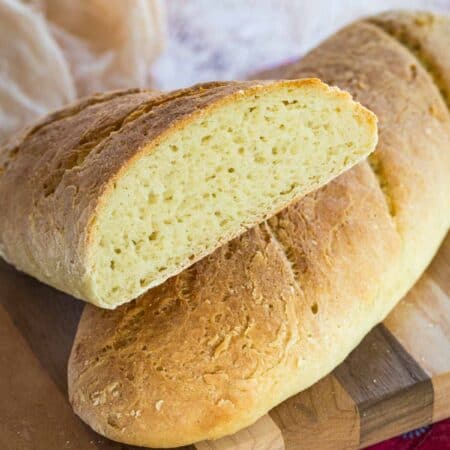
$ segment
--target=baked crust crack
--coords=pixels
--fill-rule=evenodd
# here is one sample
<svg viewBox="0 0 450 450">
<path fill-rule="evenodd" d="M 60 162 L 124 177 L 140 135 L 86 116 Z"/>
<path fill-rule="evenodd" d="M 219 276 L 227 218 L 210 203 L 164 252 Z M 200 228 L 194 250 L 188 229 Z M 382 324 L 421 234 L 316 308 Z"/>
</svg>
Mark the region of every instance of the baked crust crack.
<svg viewBox="0 0 450 450">
<path fill-rule="evenodd" d="M 395 202 L 394 197 L 391 193 L 389 183 L 384 171 L 381 159 L 379 158 L 377 153 L 372 153 L 367 160 L 368 164 L 378 183 L 381 192 L 385 200 L 388 212 L 393 221 L 395 226 L 395 219 L 397 212 L 397 207 Z"/>
<path fill-rule="evenodd" d="M 397 30 L 389 27 L 389 25 L 374 18 L 369 20 L 370 23 L 400 44 L 412 55 L 429 75 L 440 93 L 445 105 L 450 113 L 450 91 L 446 85 L 441 71 L 438 66 L 433 60 L 423 49 L 420 40 L 409 33 L 405 26 Z M 414 75 L 415 70 L 413 66 L 411 66 L 412 72 Z"/>
<path fill-rule="evenodd" d="M 280 228 L 273 224 L 268 220 L 263 224 L 272 241 L 281 254 L 291 274 L 294 281 L 296 287 L 299 292 L 303 292 L 299 279 L 297 266 L 293 256 L 293 253 L 289 246 L 284 243 L 282 238 L 280 234 Z"/>
</svg>

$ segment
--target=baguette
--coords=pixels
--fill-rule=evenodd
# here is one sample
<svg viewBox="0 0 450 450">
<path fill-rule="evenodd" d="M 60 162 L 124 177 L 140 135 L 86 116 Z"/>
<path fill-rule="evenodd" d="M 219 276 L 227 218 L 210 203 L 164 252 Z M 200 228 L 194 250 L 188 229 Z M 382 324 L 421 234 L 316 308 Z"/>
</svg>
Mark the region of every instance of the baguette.
<svg viewBox="0 0 450 450">
<path fill-rule="evenodd" d="M 325 183 L 364 158 L 374 149 L 377 140 L 376 119 L 372 113 L 353 101 L 348 94 L 312 79 L 280 82 L 230 82 L 205 84 L 167 94 L 136 90 L 102 95 L 88 99 L 49 116 L 0 153 L 0 254 L 19 269 L 63 291 L 104 308 L 112 308 L 133 299 L 148 289 L 161 283 L 252 226 L 271 216 L 288 204 Z"/>
<path fill-rule="evenodd" d="M 380 125 L 379 143 L 372 157 L 223 247 L 185 271 L 135 301 L 110 312 L 86 305 L 79 325 L 68 367 L 70 400 L 76 413 L 96 431 L 114 440 L 142 446 L 170 447 L 223 436 L 248 426 L 284 399 L 310 386 L 338 365 L 373 326 L 382 320 L 418 278 L 432 258 L 450 225 L 450 115 L 440 92 L 418 58 L 370 20 L 355 23 L 333 36 L 298 62 L 265 74 L 270 78 L 316 76 L 347 90 L 378 114 Z M 446 51 L 450 46 L 450 33 L 435 36 Z"/>
</svg>

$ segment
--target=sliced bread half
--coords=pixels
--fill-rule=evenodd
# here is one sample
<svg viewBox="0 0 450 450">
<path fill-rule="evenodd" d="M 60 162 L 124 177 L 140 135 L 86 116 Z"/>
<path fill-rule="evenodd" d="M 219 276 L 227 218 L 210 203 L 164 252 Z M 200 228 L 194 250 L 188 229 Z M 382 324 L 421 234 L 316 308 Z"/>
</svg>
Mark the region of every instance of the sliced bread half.
<svg viewBox="0 0 450 450">
<path fill-rule="evenodd" d="M 221 245 L 274 214 L 293 201 L 324 184 L 366 157 L 375 147 L 377 139 L 376 117 L 346 94 L 315 79 L 276 82 L 230 82 L 205 84 L 166 94 L 135 90 L 93 97 L 50 116 L 0 153 L 0 254 L 19 269 L 61 290 L 104 308 L 113 308 L 132 299 L 183 270 Z"/>
</svg>

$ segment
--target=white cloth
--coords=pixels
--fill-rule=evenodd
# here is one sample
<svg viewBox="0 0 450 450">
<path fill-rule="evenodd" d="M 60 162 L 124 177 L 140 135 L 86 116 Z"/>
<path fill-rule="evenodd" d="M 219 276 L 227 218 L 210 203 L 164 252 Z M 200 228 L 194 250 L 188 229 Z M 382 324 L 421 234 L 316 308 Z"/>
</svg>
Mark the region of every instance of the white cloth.
<svg viewBox="0 0 450 450">
<path fill-rule="evenodd" d="M 258 70 L 297 58 L 343 26 L 359 18 L 386 10 L 400 8 L 429 10 L 450 13 L 450 0 L 167 0 L 165 4 L 168 24 L 167 29 L 167 49 L 155 63 L 153 69 L 154 80 L 159 88 L 165 90 L 177 88 L 199 82 L 217 79 L 241 79 Z"/>
<path fill-rule="evenodd" d="M 160 52 L 163 40 L 163 32 L 159 1 L 153 0 L 0 0 L 0 143 L 15 131 L 47 112 L 62 106 L 78 97 L 97 91 L 150 85 L 150 72 L 151 64 Z"/>
</svg>

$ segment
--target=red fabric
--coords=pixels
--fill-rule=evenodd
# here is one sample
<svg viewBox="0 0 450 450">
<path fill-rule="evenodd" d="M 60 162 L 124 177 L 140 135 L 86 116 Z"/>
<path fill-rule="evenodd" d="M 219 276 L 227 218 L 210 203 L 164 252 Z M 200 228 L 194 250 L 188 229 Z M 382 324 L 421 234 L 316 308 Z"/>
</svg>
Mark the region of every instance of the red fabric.
<svg viewBox="0 0 450 450">
<path fill-rule="evenodd" d="M 412 431 L 403 435 L 366 448 L 366 450 L 450 450 L 450 418 L 427 427 Z"/>
</svg>

